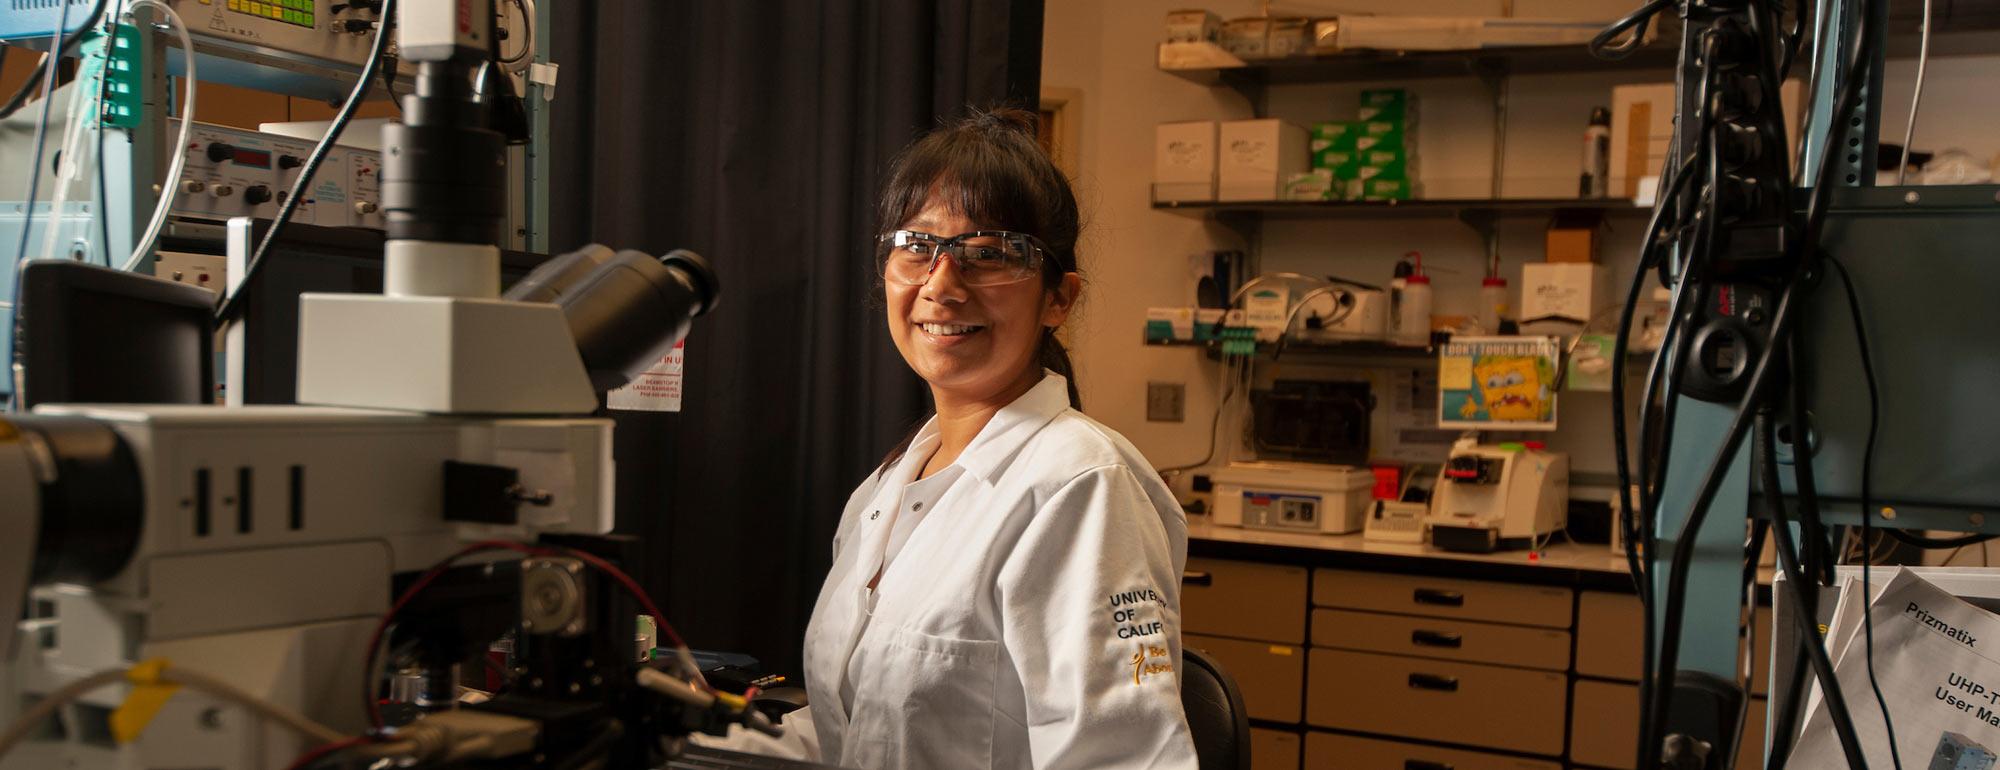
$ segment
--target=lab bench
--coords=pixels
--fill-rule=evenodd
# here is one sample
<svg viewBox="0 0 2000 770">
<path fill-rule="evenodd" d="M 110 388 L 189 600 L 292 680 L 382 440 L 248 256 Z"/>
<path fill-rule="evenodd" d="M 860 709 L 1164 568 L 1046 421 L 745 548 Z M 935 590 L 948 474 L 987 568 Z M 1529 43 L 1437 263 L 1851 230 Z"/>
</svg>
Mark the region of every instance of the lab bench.
<svg viewBox="0 0 2000 770">
<path fill-rule="evenodd" d="M 1364 770 L 1500 770 L 1629 770 L 1636 751 L 1642 613 L 1623 558 L 1602 545 L 1556 544 L 1533 556 L 1521 551 L 1480 554 L 1445 553 L 1423 545 L 1365 541 L 1360 534 L 1333 536 L 1220 527 L 1190 516 L 1188 564 L 1182 591 L 1184 643 L 1215 656 L 1237 678 L 1253 727 L 1253 766 L 1258 770 L 1334 768 Z M 1749 714 L 1737 767 L 1761 767 L 1770 609 L 1759 605 L 1755 615 Z"/>
</svg>

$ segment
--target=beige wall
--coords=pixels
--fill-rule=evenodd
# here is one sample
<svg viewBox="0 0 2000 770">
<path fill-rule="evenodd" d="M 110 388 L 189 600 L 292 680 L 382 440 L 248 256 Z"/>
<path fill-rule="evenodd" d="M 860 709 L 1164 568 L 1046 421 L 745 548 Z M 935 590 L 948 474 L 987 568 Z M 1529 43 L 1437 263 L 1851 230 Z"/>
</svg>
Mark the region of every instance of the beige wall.
<svg viewBox="0 0 2000 770">
<path fill-rule="evenodd" d="M 1205 455 L 1220 368 L 1193 350 L 1149 348 L 1140 343 L 1146 308 L 1194 304 L 1188 257 L 1209 250 L 1243 245 L 1227 228 L 1149 209 L 1153 126 L 1170 120 L 1250 118 L 1250 106 L 1231 90 L 1203 87 L 1157 71 L 1153 62 L 1166 11 L 1204 5 L 1227 19 L 1259 12 L 1256 0 L 1102 0 L 1053 0 L 1047 4 L 1044 85 L 1083 93 L 1077 188 L 1087 221 L 1083 258 L 1089 289 L 1082 314 L 1070 328 L 1086 411 L 1128 437 L 1159 467 L 1196 462 Z M 1262 269 L 1334 273 L 1360 281 L 1387 281 L 1394 257 L 1410 249 L 1422 250 L 1435 278 L 1437 314 L 1469 313 L 1476 297 L 1485 247 L 1470 228 L 1442 218 L 1383 222 L 1303 221 L 1268 224 L 1263 230 Z M 1270 115 L 1301 123 L 1350 117 L 1359 89 L 1384 85 L 1411 87 L 1422 103 L 1419 155 L 1427 188 L 1486 190 L 1490 180 L 1492 99 L 1471 77 L 1276 87 L 1269 93 Z M 1503 194 L 1520 198 L 1572 194 L 1580 167 L 1581 133 L 1591 107 L 1608 104 L 1610 88 L 1619 83 L 1666 80 L 1668 72 L 1583 72 L 1513 79 Z M 1933 60 L 1917 147 L 1963 146 L 1986 158 L 2000 150 L 2000 103 L 1986 86 L 2000 70 L 2000 57 Z M 1553 447 L 1571 451 L 1578 472 L 1612 471 L 1607 395 L 1564 393 Z M 1382 13 L 1497 14 L 1500 0 L 1340 0 L 1339 9 Z M 1502 274 L 1518 293 L 1521 263 L 1542 259 L 1541 220 L 1517 219 L 1502 223 Z M 1621 15 L 1635 5 L 1627 0 L 1514 0 L 1517 14 L 1527 16 Z M 1146 422 L 1145 388 L 1148 381 L 1180 382 L 1188 386 L 1184 423 Z M 1897 60 L 1887 69 L 1884 139 L 1899 139 L 1914 63 Z M 1611 235 L 1605 257 L 1616 286 L 1630 280 L 1640 219 L 1624 217 Z M 1305 15 L 1329 12 L 1333 6 L 1279 2 L 1272 12 Z"/>
</svg>

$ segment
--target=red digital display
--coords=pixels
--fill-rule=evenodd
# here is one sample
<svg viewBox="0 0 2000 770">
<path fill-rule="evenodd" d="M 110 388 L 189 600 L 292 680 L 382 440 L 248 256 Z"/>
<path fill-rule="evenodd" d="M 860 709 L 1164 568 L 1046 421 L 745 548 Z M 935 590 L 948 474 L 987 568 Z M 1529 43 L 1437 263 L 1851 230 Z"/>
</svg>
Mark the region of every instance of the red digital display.
<svg viewBox="0 0 2000 770">
<path fill-rule="evenodd" d="M 232 160 L 235 164 L 269 169 L 271 161 L 271 154 L 267 151 L 260 151 L 234 147 Z"/>
</svg>

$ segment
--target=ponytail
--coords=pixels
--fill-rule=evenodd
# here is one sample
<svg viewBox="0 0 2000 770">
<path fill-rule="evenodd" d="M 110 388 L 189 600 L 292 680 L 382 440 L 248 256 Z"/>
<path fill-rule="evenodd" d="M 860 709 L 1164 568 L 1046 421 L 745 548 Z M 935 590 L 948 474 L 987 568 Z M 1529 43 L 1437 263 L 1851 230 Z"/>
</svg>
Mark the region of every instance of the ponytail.
<svg viewBox="0 0 2000 770">
<path fill-rule="evenodd" d="M 1038 361 L 1040 366 L 1064 377 L 1067 382 L 1067 391 L 1070 408 L 1082 411 L 1079 391 L 1072 362 L 1066 348 L 1056 336 L 1054 327 L 1045 327 L 1038 353 Z"/>
</svg>

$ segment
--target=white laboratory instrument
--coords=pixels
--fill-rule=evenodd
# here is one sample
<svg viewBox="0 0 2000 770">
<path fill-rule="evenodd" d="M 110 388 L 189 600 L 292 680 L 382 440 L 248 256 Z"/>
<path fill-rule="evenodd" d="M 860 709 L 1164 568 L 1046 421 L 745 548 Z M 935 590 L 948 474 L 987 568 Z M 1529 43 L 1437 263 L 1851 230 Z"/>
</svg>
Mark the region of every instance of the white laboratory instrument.
<svg viewBox="0 0 2000 770">
<path fill-rule="evenodd" d="M 1455 443 L 1440 476 L 1428 515 L 1432 544 L 1445 551 L 1488 552 L 1508 548 L 1535 547 L 1538 542 L 1567 526 L 1569 464 L 1567 454 L 1544 450 L 1536 443 L 1486 445 L 1468 437 Z"/>
<path fill-rule="evenodd" d="M 1371 541 L 1418 544 L 1423 543 L 1426 536 L 1428 507 L 1426 503 L 1403 502 L 1377 499 L 1369 503 L 1364 529 L 1364 539 Z"/>
<path fill-rule="evenodd" d="M 1386 338 L 1388 327 L 1388 296 L 1381 289 L 1341 286 L 1338 291 L 1315 296 L 1296 312 L 1290 335 L 1296 340 L 1312 342 L 1327 341 L 1381 341 Z"/>
<path fill-rule="evenodd" d="M 1361 531 L 1374 482 L 1372 473 L 1364 468 L 1306 463 L 1265 461 L 1233 463 L 1211 474 L 1215 501 L 1214 524 L 1257 529 L 1335 534 Z"/>
</svg>

